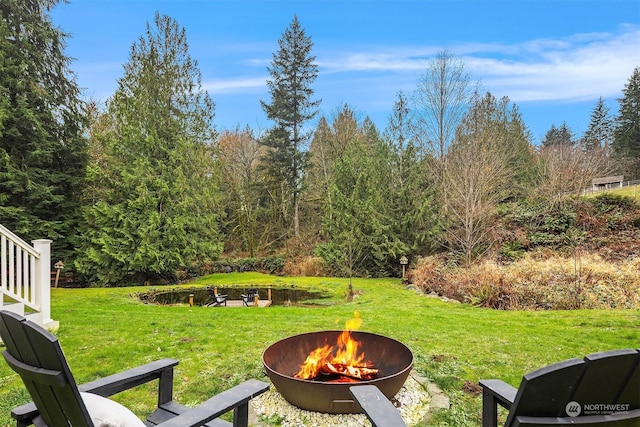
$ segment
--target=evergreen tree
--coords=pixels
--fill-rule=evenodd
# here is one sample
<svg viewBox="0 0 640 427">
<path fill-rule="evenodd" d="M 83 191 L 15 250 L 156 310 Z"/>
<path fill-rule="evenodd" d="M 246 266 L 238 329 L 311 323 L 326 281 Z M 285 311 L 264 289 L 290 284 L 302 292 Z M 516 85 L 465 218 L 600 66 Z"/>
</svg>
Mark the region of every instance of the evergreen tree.
<svg viewBox="0 0 640 427">
<path fill-rule="evenodd" d="M 335 162 L 330 190 L 332 203 L 331 209 L 332 217 L 325 216 L 324 226 L 328 241 L 317 246 L 317 253 L 340 274 L 350 277 L 360 275 L 379 275 L 385 273 L 388 240 L 394 238 L 388 225 L 389 221 L 386 217 L 386 206 L 388 182 L 387 168 L 388 153 L 379 140 L 378 144 L 370 146 L 358 143 L 349 143 L 340 159 Z"/>
<path fill-rule="evenodd" d="M 310 145 L 310 166 L 305 176 L 305 182 L 308 186 L 305 192 L 305 199 L 312 211 L 306 213 L 313 217 L 306 220 L 307 227 L 312 224 L 313 229 L 307 231 L 315 235 L 322 234 L 322 222 L 326 223 L 328 228 L 325 232 L 330 233 L 333 204 L 330 188 L 333 178 L 334 165 L 344 154 L 349 144 L 361 142 L 363 136 L 359 128 L 355 112 L 349 105 L 345 104 L 341 110 L 337 111 L 330 126 L 325 117 L 321 117 Z"/>
<path fill-rule="evenodd" d="M 351 109 L 346 106 L 337 116 L 330 127 L 320 126 L 313 144 L 317 151 L 320 136 L 325 135 L 330 142 L 324 146 L 336 148 L 326 150 L 331 160 L 328 177 L 329 192 L 324 198 L 323 221 L 326 243 L 318 245 L 317 252 L 342 275 L 398 275 L 400 257 L 421 255 L 434 247 L 439 224 L 430 195 L 431 187 L 423 170 L 411 131 L 406 98 L 400 93 L 383 139 L 369 117 L 359 126 Z"/>
<path fill-rule="evenodd" d="M 503 97 L 497 104 L 498 109 L 504 116 L 503 122 L 506 130 L 506 134 L 505 143 L 511 148 L 507 157 L 510 168 L 514 171 L 514 175 L 509 198 L 514 198 L 527 196 L 537 183 L 536 178 L 536 156 L 532 141 L 531 135 L 525 124 L 517 105 L 510 105 L 510 101 L 508 97 Z"/>
<path fill-rule="evenodd" d="M 565 121 L 558 129 L 555 125 L 552 125 L 545 135 L 542 141 L 542 147 L 561 146 L 573 146 L 575 143 L 574 138 L 572 133 L 569 129 Z"/>
<path fill-rule="evenodd" d="M 402 159 L 402 155 L 409 145 L 415 145 L 412 139 L 411 134 L 412 125 L 409 115 L 409 108 L 408 101 L 405 95 L 401 91 L 397 93 L 397 99 L 394 105 L 392 113 L 389 119 L 386 131 L 386 139 L 393 144 L 400 157 L 400 164 Z"/>
<path fill-rule="evenodd" d="M 85 121 L 79 89 L 69 68 L 70 60 L 64 53 L 66 35 L 53 25 L 49 16 L 50 10 L 57 4 L 58 0 L 3 0 L 0 4 L 0 219 L 4 225 L 26 239 L 49 238 L 53 240 L 53 259 L 68 259 L 74 247 L 80 212 L 80 196 L 84 181 L 87 158 L 87 142 L 82 134 Z"/>
<path fill-rule="evenodd" d="M 325 204 L 331 206 L 329 188 L 333 162 L 330 145 L 332 140 L 332 133 L 326 118 L 323 116 L 320 118 L 312 139 L 309 150 L 310 158 L 310 164 L 305 177 L 305 181 L 307 186 L 306 197 L 306 202 L 308 211 L 306 214 L 312 217 L 307 223 L 312 225 L 313 230 L 308 230 L 316 235 L 321 234 L 323 210 Z"/>
<path fill-rule="evenodd" d="M 101 284 L 155 282 L 161 280 L 173 281 L 177 270 L 195 268 L 218 257 L 223 247 L 218 231 L 219 211 L 216 166 L 213 162 L 215 133 L 213 128 L 214 106 L 209 96 L 201 87 L 201 76 L 197 63 L 189 55 L 185 31 L 172 18 L 156 14 L 154 27 L 148 24 L 146 32 L 133 47 L 116 92 L 108 103 L 103 131 L 95 137 L 102 144 L 101 163 L 92 165 L 92 184 L 101 190 L 93 192 L 97 198 L 86 212 L 87 227 L 84 234 L 83 256 L 77 262 L 79 269 Z"/>
<path fill-rule="evenodd" d="M 609 147 L 611 145 L 613 138 L 613 123 L 609 113 L 609 108 L 605 105 L 602 97 L 600 97 L 596 105 L 592 111 L 589 125 L 587 130 L 581 140 L 581 145 L 584 150 L 589 151 L 596 149 Z"/>
<path fill-rule="evenodd" d="M 387 272 L 395 272 L 399 267 L 398 260 L 404 255 L 410 259 L 424 255 L 434 249 L 438 244 L 438 235 L 441 224 L 433 198 L 434 190 L 429 178 L 433 176 L 425 168 L 427 160 L 421 159 L 419 147 L 411 133 L 412 128 L 407 100 L 403 94 L 399 92 L 384 138 L 389 154 L 390 181 L 388 185 L 387 219 L 393 238 L 387 238 L 386 250 Z"/>
<path fill-rule="evenodd" d="M 613 147 L 616 155 L 627 160 L 630 164 L 631 179 L 636 179 L 640 177 L 640 71 L 640 67 L 636 67 L 623 90 L 623 97 L 618 99 L 619 105 L 619 114 L 616 118 L 616 124 L 614 132 L 614 140 Z"/>
<path fill-rule="evenodd" d="M 315 200 L 320 200 L 325 199 L 328 189 L 332 167 L 335 160 L 333 146 L 333 136 L 332 131 L 326 118 L 322 116 L 319 121 L 310 145 L 310 167 L 306 179 L 309 184 L 310 192 L 310 197 Z"/>
<path fill-rule="evenodd" d="M 368 115 L 363 121 L 361 126 L 364 137 L 365 142 L 370 145 L 377 141 L 381 140 L 380 134 L 375 124 L 371 118 Z"/>
<path fill-rule="evenodd" d="M 261 104 L 269 119 L 275 121 L 275 127 L 267 134 L 262 143 L 272 148 L 265 157 L 264 162 L 270 176 L 282 184 L 282 193 L 279 198 L 283 202 L 280 210 L 283 216 L 283 221 L 289 221 L 288 212 L 293 212 L 292 219 L 294 236 L 299 242 L 299 201 L 304 173 L 308 163 L 308 153 L 303 150 L 310 134 L 304 127 L 305 123 L 315 117 L 320 100 L 311 100 L 314 92 L 311 86 L 317 76 L 317 66 L 311 53 L 313 45 L 311 38 L 307 36 L 298 19 L 296 15 L 279 40 L 279 49 L 273 56 L 271 64 L 267 69 L 271 77 L 267 82 L 271 98 L 270 104 L 261 100 Z"/>
</svg>

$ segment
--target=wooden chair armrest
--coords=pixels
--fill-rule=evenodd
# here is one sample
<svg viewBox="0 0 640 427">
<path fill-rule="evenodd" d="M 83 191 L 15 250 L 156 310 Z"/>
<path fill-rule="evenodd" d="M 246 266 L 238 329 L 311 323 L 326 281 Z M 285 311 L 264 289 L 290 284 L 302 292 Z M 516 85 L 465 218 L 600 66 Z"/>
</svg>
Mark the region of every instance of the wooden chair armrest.
<svg viewBox="0 0 640 427">
<path fill-rule="evenodd" d="M 16 420 L 17 427 L 24 427 L 29 426 L 33 424 L 33 419 L 37 417 L 39 413 L 34 403 L 30 402 L 20 406 L 13 409 L 11 413 L 12 418 Z"/>
<path fill-rule="evenodd" d="M 132 368 L 128 370 L 89 382 L 78 386 L 79 391 L 94 393 L 106 397 L 138 386 L 159 378 L 162 383 L 160 388 L 167 385 L 165 382 L 170 379 L 171 380 L 169 384 L 172 391 L 173 375 L 174 367 L 178 365 L 179 361 L 174 359 L 162 359 L 150 363 Z M 171 395 L 169 398 L 161 403 L 172 400 Z M 165 392 L 168 390 L 160 390 Z M 170 373 L 170 378 L 167 377 Z"/>
<path fill-rule="evenodd" d="M 490 379 L 492 380 L 479 380 L 483 390 L 482 405 L 483 412 L 482 417 L 482 427 L 497 427 L 497 404 L 509 409 L 513 403 L 517 392 L 516 388 L 500 380 Z"/>
<path fill-rule="evenodd" d="M 79 391 L 92 393 L 107 397 L 151 381 L 159 378 L 158 405 L 172 400 L 173 380 L 173 369 L 180 361 L 173 359 L 162 359 L 99 379 L 78 386 Z M 17 427 L 27 426 L 32 424 L 34 418 L 38 416 L 38 411 L 34 403 L 31 402 L 12 409 L 11 415 L 17 422 Z"/>
<path fill-rule="evenodd" d="M 361 385 L 349 387 L 349 391 L 356 400 L 367 417 L 371 422 L 374 427 L 406 427 L 406 424 L 397 409 L 375 385 Z"/>
<path fill-rule="evenodd" d="M 234 409 L 234 426 L 245 427 L 248 425 L 248 404 L 251 399 L 269 390 L 270 384 L 255 379 L 251 379 L 212 397 L 194 408 L 189 408 L 181 414 L 157 425 L 157 427 L 198 427 Z"/>
</svg>

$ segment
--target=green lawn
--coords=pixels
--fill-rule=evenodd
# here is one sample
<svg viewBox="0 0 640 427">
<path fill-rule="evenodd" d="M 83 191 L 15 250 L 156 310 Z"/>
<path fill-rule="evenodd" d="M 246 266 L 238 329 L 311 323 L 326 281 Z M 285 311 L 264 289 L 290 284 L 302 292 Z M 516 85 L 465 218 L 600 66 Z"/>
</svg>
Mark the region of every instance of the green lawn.
<svg viewBox="0 0 640 427">
<path fill-rule="evenodd" d="M 209 284 L 264 285 L 311 287 L 329 290 L 333 295 L 327 306 L 315 307 L 224 308 L 144 305 L 129 296 L 145 288 L 52 289 L 52 317 L 60 322 L 59 337 L 77 381 L 81 383 L 162 357 L 180 359 L 175 378 L 175 399 L 187 405 L 197 404 L 211 395 L 248 378 L 266 379 L 262 372 L 261 353 L 268 346 L 279 339 L 299 333 L 328 329 L 341 329 L 357 310 L 363 319 L 362 330 L 381 334 L 403 341 L 414 352 L 416 369 L 440 385 L 453 401 L 452 409 L 435 417 L 434 425 L 480 425 L 480 397 L 462 392 L 464 381 L 476 382 L 482 378 L 500 378 L 517 386 L 523 373 L 554 362 L 595 352 L 618 348 L 640 348 L 640 310 L 619 310 L 504 312 L 445 302 L 406 290 L 397 279 L 353 279 L 353 286 L 357 295 L 353 302 L 346 302 L 348 279 L 320 278 L 285 278 L 252 273 L 211 275 L 185 287 Z M 30 400 L 16 376 L 3 362 L 0 367 L 0 426 L 10 425 L 10 408 Z M 146 387 L 117 398 L 141 416 L 151 410 L 155 397 L 152 388 Z"/>
<path fill-rule="evenodd" d="M 621 188 L 616 189 L 616 188 L 592 193 L 587 197 L 594 197 L 605 192 L 615 194 L 621 196 L 625 196 L 635 198 L 640 200 L 640 185 L 632 185 L 634 186 L 629 186 Z"/>
</svg>

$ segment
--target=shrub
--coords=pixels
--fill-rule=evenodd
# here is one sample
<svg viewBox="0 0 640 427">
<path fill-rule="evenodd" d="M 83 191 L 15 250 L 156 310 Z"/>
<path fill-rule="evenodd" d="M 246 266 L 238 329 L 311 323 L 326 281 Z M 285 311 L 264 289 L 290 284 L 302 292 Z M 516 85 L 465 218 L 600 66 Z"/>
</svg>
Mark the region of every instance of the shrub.
<svg viewBox="0 0 640 427">
<path fill-rule="evenodd" d="M 314 276 L 319 277 L 327 275 L 323 265 L 323 259 L 319 257 L 310 257 L 299 257 L 292 260 L 288 260 L 285 264 L 283 270 L 283 274 L 289 276 Z"/>
<path fill-rule="evenodd" d="M 282 274 L 285 264 L 285 258 L 282 256 L 273 256 L 269 257 L 235 258 L 222 258 L 214 262 L 201 265 L 195 266 L 182 270 L 177 273 L 178 279 L 182 281 L 214 273 L 237 272 L 254 271 L 271 274 Z"/>
<path fill-rule="evenodd" d="M 572 257 L 554 256 L 534 256 L 528 254 L 512 264 L 502 265 L 489 260 L 466 268 L 447 268 L 441 259 L 431 257 L 418 260 L 416 268 L 412 270 L 410 278 L 413 284 L 428 293 L 432 292 L 470 304 L 497 309 L 567 309 L 590 308 L 640 308 L 640 256 L 615 263 L 603 261 L 598 254 L 577 254 Z"/>
<path fill-rule="evenodd" d="M 591 198 L 566 198 L 561 200 L 529 199 L 504 204 L 500 208 L 500 222 L 496 229 L 497 252 L 493 254 L 506 261 L 516 260 L 526 251 L 539 251 L 546 247 L 560 252 L 569 253 L 579 247 L 601 255 L 613 261 L 640 255 L 640 207 L 634 199 L 607 193 Z"/>
</svg>

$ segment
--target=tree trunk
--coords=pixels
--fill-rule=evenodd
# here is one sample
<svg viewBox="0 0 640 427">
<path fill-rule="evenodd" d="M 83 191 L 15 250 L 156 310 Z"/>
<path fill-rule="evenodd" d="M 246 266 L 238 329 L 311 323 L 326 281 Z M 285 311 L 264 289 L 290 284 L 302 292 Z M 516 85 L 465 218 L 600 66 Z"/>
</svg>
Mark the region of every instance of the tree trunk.
<svg viewBox="0 0 640 427">
<path fill-rule="evenodd" d="M 294 195 L 294 208 L 293 217 L 294 235 L 295 239 L 298 244 L 300 243 L 300 239 L 299 218 L 299 198 L 297 193 L 295 194 Z"/>
</svg>

